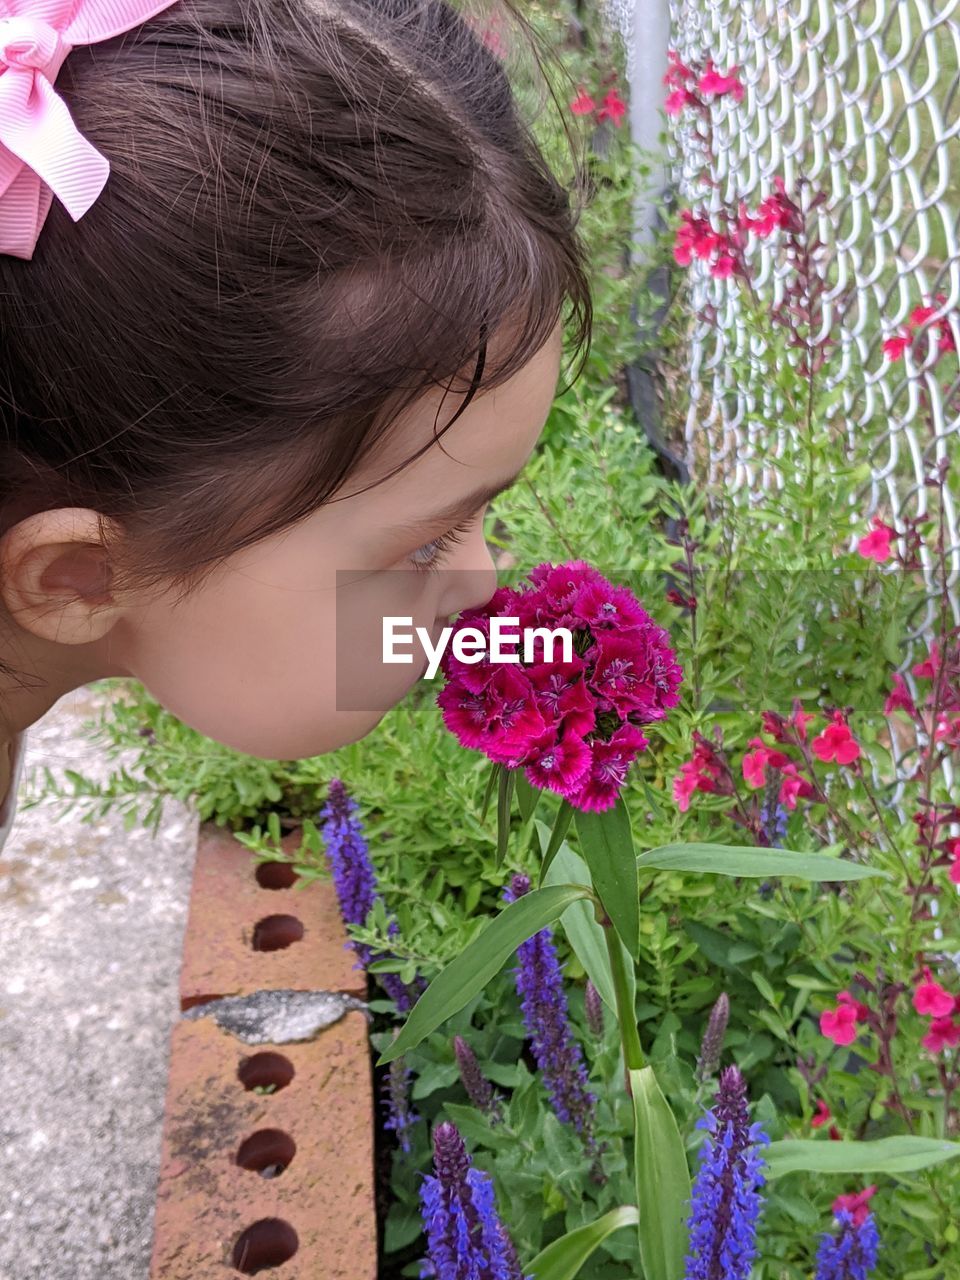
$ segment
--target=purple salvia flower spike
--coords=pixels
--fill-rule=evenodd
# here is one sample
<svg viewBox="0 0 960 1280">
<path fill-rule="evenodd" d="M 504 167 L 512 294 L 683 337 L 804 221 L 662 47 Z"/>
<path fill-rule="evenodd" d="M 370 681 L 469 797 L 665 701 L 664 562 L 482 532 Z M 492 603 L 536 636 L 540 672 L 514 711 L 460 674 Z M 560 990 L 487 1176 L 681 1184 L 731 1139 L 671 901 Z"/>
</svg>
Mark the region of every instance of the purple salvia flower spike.
<svg viewBox="0 0 960 1280">
<path fill-rule="evenodd" d="M 327 804 L 319 812 L 329 862 L 342 917 L 346 924 L 363 926 L 380 895 L 376 877 L 361 823 L 356 816 L 358 805 L 349 795 L 341 779 L 334 779 L 329 783 Z M 393 973 L 376 974 L 377 980 L 397 1006 L 399 1013 L 408 1013 L 417 996 Z M 350 943 L 358 958 L 358 967 L 367 967 L 376 956 L 369 946 L 359 943 Z M 399 930 L 395 920 L 391 920 L 387 931 L 395 937 Z"/>
<path fill-rule="evenodd" d="M 597 1147 L 594 1135 L 596 1097 L 589 1091 L 587 1072 L 581 1049 L 571 1032 L 562 975 L 550 929 L 545 928 L 521 944 L 516 951 L 520 962 L 516 972 L 516 984 L 533 1053 L 557 1117 L 564 1123 L 571 1124 L 582 1140 L 588 1153 L 596 1157 Z M 524 875 L 515 875 L 504 894 L 510 903 L 530 891 L 530 879 Z"/>
<path fill-rule="evenodd" d="M 402 1152 L 409 1153 L 412 1147 L 409 1131 L 419 1118 L 410 1104 L 409 1084 L 411 1073 L 405 1064 L 404 1059 L 400 1057 L 391 1061 L 383 1086 L 383 1098 L 387 1114 L 383 1126 L 387 1130 L 394 1131 Z"/>
<path fill-rule="evenodd" d="M 602 1038 L 604 1030 L 603 1006 L 601 998 L 594 984 L 588 979 L 585 990 L 585 1013 L 588 1028 L 597 1039 Z"/>
<path fill-rule="evenodd" d="M 421 1189 L 421 1205 L 428 1246 L 428 1263 L 421 1274 L 435 1276 L 437 1280 L 531 1280 L 523 1276 L 514 1246 L 497 1214 L 492 1181 L 488 1175 L 472 1167 L 460 1134 L 453 1124 L 443 1122 L 434 1129 L 434 1175 L 425 1177 Z"/>
<path fill-rule="evenodd" d="M 703 1038 L 696 1070 L 696 1079 L 700 1084 L 713 1076 L 719 1066 L 724 1038 L 728 1023 L 730 1008 L 729 999 L 726 993 L 721 993 L 712 1009 Z"/>
<path fill-rule="evenodd" d="M 770 1141 L 760 1126 L 749 1122 L 745 1081 L 736 1066 L 722 1072 L 713 1109 L 697 1125 L 709 1133 L 700 1154 L 700 1167 L 692 1188 L 689 1245 L 684 1280 L 748 1280 L 756 1253 L 757 1222 L 762 1205 L 763 1163 L 758 1148 Z"/>
<path fill-rule="evenodd" d="M 873 1214 L 867 1213 L 859 1222 L 848 1210 L 841 1210 L 835 1213 L 839 1227 L 834 1235 L 826 1234 L 822 1236 L 818 1250 L 815 1280 L 868 1280 L 876 1265 L 879 1248 L 879 1238 Z"/>
<path fill-rule="evenodd" d="M 491 1084 L 483 1075 L 474 1052 L 467 1042 L 460 1036 L 455 1036 L 453 1042 L 454 1052 L 462 1082 L 472 1105 L 487 1115 L 492 1123 L 497 1123 L 502 1117 L 500 1102 Z"/>
</svg>

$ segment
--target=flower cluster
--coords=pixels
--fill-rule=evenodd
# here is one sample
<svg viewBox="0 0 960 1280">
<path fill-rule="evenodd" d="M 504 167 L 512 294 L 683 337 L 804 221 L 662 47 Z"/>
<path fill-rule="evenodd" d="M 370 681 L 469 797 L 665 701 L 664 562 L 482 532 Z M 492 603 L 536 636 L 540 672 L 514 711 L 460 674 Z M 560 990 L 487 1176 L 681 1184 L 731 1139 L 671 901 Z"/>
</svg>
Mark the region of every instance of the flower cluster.
<svg viewBox="0 0 960 1280">
<path fill-rule="evenodd" d="M 340 779 L 334 779 L 329 783 L 327 804 L 320 810 L 319 817 L 343 923 L 363 926 L 380 895 L 361 822 L 355 815 L 359 807 Z M 402 1014 L 411 1008 L 416 996 L 396 974 L 378 972 L 377 979 Z M 360 966 L 366 967 L 376 956 L 372 948 L 364 944 L 351 942 Z M 390 932 L 394 937 L 399 930 L 395 920 L 390 922 Z"/>
<path fill-rule="evenodd" d="M 425 1177 L 421 1186 L 421 1208 L 428 1248 L 428 1260 L 420 1276 L 431 1276 L 439 1280 L 531 1280 L 524 1276 L 513 1244 L 497 1213 L 493 1184 L 488 1175 L 472 1167 L 460 1133 L 452 1123 L 442 1123 L 433 1130 L 434 1174 Z"/>
<path fill-rule="evenodd" d="M 448 647 L 441 666 L 447 682 L 438 697 L 445 724 L 466 747 L 481 750 L 496 763 L 511 769 L 522 767 L 532 786 L 557 792 L 577 809 L 603 811 L 615 805 L 631 762 L 649 743 L 640 727 L 661 719 L 678 702 L 682 671 L 669 644 L 669 633 L 652 620 L 629 590 L 612 584 L 584 562 L 538 566 L 518 588 L 500 588 L 483 609 L 465 611 L 457 626 L 477 630 L 489 640 L 491 617 L 517 619 L 522 632 L 533 636 L 533 629 L 568 629 L 574 638 L 571 661 L 544 661 L 543 637 L 538 636 L 532 662 L 507 664 L 484 660 L 467 665 Z"/>
<path fill-rule="evenodd" d="M 681 224 L 677 231 L 673 251 L 675 261 L 681 266 L 688 266 L 694 258 L 709 261 L 711 275 L 717 278 L 727 278 L 735 274 L 747 275 L 743 255 L 748 233 L 764 240 L 780 227 L 797 235 L 804 228 L 800 208 L 787 195 L 783 179 L 775 174 L 773 193 L 762 200 L 756 210 L 750 211 L 742 200 L 739 205 L 736 220 L 724 210 L 718 211 L 718 218 L 724 225 L 721 230 L 715 229 L 707 216 L 686 209 L 680 210 Z"/>
<path fill-rule="evenodd" d="M 955 1048 L 960 1044 L 960 997 L 954 997 L 933 977 L 928 966 L 923 968 L 923 981 L 916 986 L 913 996 L 913 1006 L 916 1012 L 931 1019 L 928 1030 L 922 1039 L 922 1045 L 936 1054 L 948 1047 Z"/>
<path fill-rule="evenodd" d="M 792 716 L 786 718 L 772 711 L 762 712 L 762 730 L 779 745 L 773 746 L 758 736 L 750 739 L 741 762 L 742 777 L 750 789 L 763 791 L 762 801 L 751 814 L 742 808 L 730 768 L 723 751 L 697 731 L 693 733 L 694 749 L 692 759 L 683 763 L 673 782 L 673 794 L 681 813 L 686 811 L 695 792 L 733 797 L 736 805 L 729 815 L 735 822 L 748 828 L 765 844 L 778 846 L 785 835 L 789 811 L 795 810 L 800 799 L 821 801 L 825 798 L 813 772 L 814 760 L 848 766 L 859 759 L 861 750 L 848 725 L 845 711 L 835 708 L 821 733 L 809 740 L 807 724 L 816 717 L 802 709 L 799 700 L 795 700 Z M 791 747 L 801 755 L 799 761 L 779 747 Z"/>
<path fill-rule="evenodd" d="M 596 1155 L 594 1132 L 596 1097 L 589 1091 L 587 1072 L 581 1049 L 571 1032 L 568 1009 L 561 971 L 550 928 L 538 932 L 519 946 L 517 952 L 519 964 L 515 972 L 524 1020 L 531 1042 L 532 1051 L 557 1116 L 562 1122 L 571 1124 L 583 1141 L 589 1153 Z M 504 894 L 506 901 L 512 902 L 530 891 L 530 879 L 524 875 L 515 875 Z"/>
<path fill-rule="evenodd" d="M 670 91 L 665 102 L 665 109 L 668 115 L 678 115 L 688 106 L 702 111 L 708 108 L 707 99 L 718 98 L 730 94 L 737 103 L 743 101 L 744 87 L 738 75 L 738 67 L 734 65 L 725 72 L 718 70 L 710 58 L 702 69 L 694 69 L 683 62 L 675 50 L 670 50 L 668 54 L 669 68 L 662 81 Z"/>
<path fill-rule="evenodd" d="M 877 1188 L 872 1187 L 863 1192 L 837 1198 L 833 1207 L 838 1226 L 835 1233 L 822 1235 L 817 1255 L 815 1280 L 867 1280 L 876 1265 L 878 1250 L 878 1234 L 873 1216 L 867 1206 L 867 1201 Z"/>
<path fill-rule="evenodd" d="M 885 339 L 882 345 L 884 353 L 891 362 L 901 360 L 906 349 L 912 346 L 917 330 L 929 321 L 946 301 L 946 296 L 940 292 L 935 299 L 937 305 L 922 305 L 914 308 L 907 321 L 906 332 L 901 331 Z M 938 353 L 942 354 L 947 351 L 957 349 L 952 333 L 947 315 L 939 318 L 933 327 L 938 335 Z"/>
<path fill-rule="evenodd" d="M 713 1109 L 696 1125 L 709 1133 L 700 1154 L 699 1170 L 692 1188 L 689 1247 L 684 1280 L 748 1280 L 756 1253 L 757 1222 L 762 1205 L 763 1161 L 758 1149 L 770 1140 L 759 1124 L 750 1125 L 745 1082 L 736 1066 L 722 1071 Z"/>
<path fill-rule="evenodd" d="M 578 95 L 569 105 L 571 112 L 576 115 L 593 115 L 598 124 L 609 118 L 616 127 L 620 128 L 627 111 L 627 104 L 623 101 L 616 86 L 609 87 L 599 107 L 594 98 L 580 85 Z M 618 77 L 615 70 L 605 76 L 601 89 L 611 84 Z"/>
</svg>

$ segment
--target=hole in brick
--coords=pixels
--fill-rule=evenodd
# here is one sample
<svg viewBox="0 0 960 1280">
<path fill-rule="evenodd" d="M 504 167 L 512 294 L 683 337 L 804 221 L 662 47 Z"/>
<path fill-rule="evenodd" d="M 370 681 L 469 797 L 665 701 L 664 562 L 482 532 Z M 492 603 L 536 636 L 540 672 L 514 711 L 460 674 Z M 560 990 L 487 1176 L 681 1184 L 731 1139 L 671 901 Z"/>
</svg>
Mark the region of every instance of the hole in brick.
<svg viewBox="0 0 960 1280">
<path fill-rule="evenodd" d="M 281 1054 L 273 1052 L 262 1052 L 241 1060 L 237 1074 L 246 1091 L 273 1086 L 275 1093 L 290 1084 L 295 1074 L 295 1069 L 289 1059 Z"/>
<path fill-rule="evenodd" d="M 284 1220 L 276 1218 L 265 1218 L 254 1223 L 243 1231 L 236 1241 L 233 1252 L 232 1266 L 242 1274 L 251 1275 L 282 1265 L 296 1254 L 299 1246 L 299 1240 L 292 1226 Z"/>
<path fill-rule="evenodd" d="M 279 862 L 263 862 L 256 868 L 255 879 L 260 887 L 270 890 L 280 890 L 289 888 L 300 879 L 291 864 Z"/>
<path fill-rule="evenodd" d="M 272 1178 L 280 1176 L 292 1161 L 296 1152 L 296 1144 L 288 1134 L 278 1129 L 261 1129 L 242 1142 L 237 1154 L 236 1161 L 240 1167 L 257 1173 L 264 1178 Z"/>
<path fill-rule="evenodd" d="M 304 935 L 304 926 L 297 917 L 285 914 L 277 914 L 264 917 L 255 926 L 253 931 L 252 948 L 257 951 L 273 951 L 286 948 L 293 943 L 302 939 Z"/>
</svg>

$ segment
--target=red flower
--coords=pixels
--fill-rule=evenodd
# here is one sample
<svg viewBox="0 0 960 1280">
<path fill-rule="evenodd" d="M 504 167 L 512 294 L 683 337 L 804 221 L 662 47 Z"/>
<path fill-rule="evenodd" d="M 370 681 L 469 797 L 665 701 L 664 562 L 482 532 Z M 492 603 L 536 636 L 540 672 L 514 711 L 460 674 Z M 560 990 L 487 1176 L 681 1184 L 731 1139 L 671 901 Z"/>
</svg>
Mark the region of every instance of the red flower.
<svg viewBox="0 0 960 1280">
<path fill-rule="evenodd" d="M 845 1210 L 852 1215 L 854 1226 L 861 1226 L 866 1219 L 870 1211 L 869 1202 L 878 1189 L 874 1184 L 860 1192 L 844 1194 L 836 1198 L 832 1206 L 832 1211 L 836 1215 Z"/>
<path fill-rule="evenodd" d="M 894 686 L 893 690 L 888 696 L 884 704 L 884 714 L 889 716 L 896 709 L 903 709 L 912 715 L 916 715 L 916 707 L 903 678 L 899 673 L 894 673 L 892 677 Z"/>
<path fill-rule="evenodd" d="M 832 1118 L 832 1113 L 826 1102 L 821 1099 L 817 1103 L 817 1114 L 811 1118 L 811 1126 L 814 1128 L 820 1128 Z"/>
<path fill-rule="evenodd" d="M 723 773 L 723 766 L 708 744 L 703 740 L 695 742 L 693 759 L 682 764 L 680 773 L 674 778 L 673 791 L 680 813 L 688 810 L 691 796 L 697 791 L 714 795 L 720 792 L 719 784 Z"/>
<path fill-rule="evenodd" d="M 856 1024 L 867 1017 L 869 1010 L 846 991 L 838 993 L 838 1005 L 836 1009 L 822 1011 L 820 1018 L 820 1029 L 822 1034 L 839 1045 L 850 1045 L 857 1037 Z"/>
<path fill-rule="evenodd" d="M 669 87 L 676 87 L 691 84 L 696 78 L 694 71 L 684 64 L 675 50 L 668 50 L 669 69 L 663 78 L 663 83 Z"/>
<path fill-rule="evenodd" d="M 758 788 L 766 784 L 766 765 L 779 770 L 791 762 L 786 755 L 769 747 L 758 738 L 750 739 L 749 746 L 757 748 L 743 756 L 742 767 L 744 780 L 752 787 Z"/>
<path fill-rule="evenodd" d="M 814 789 L 808 780 L 802 777 L 797 773 L 795 764 L 789 763 L 783 768 L 783 775 L 779 795 L 779 802 L 792 811 L 796 809 L 798 799 L 810 798 L 815 794 Z"/>
<path fill-rule="evenodd" d="M 722 73 L 715 68 L 712 60 L 708 59 L 706 71 L 702 74 L 698 82 L 698 87 L 701 93 L 720 96 L 731 92 L 736 102 L 741 102 L 744 95 L 744 88 L 737 74 L 738 69 L 736 65 L 732 66 L 727 73 Z"/>
<path fill-rule="evenodd" d="M 960 856 L 954 858 L 949 873 L 949 878 L 953 884 L 960 885 Z"/>
<path fill-rule="evenodd" d="M 941 661 L 939 649 L 937 642 L 933 640 L 928 658 L 922 662 L 915 665 L 911 669 L 913 674 L 919 677 L 933 679 L 939 670 Z"/>
<path fill-rule="evenodd" d="M 942 986 L 933 979 L 929 967 L 924 967 L 923 972 L 925 980 L 917 986 L 913 996 L 913 1004 L 916 1012 L 938 1018 L 948 1017 L 954 1010 L 954 997 L 947 992 Z"/>
<path fill-rule="evenodd" d="M 932 1019 L 927 1034 L 920 1040 L 924 1047 L 935 1053 L 940 1053 L 946 1047 L 956 1048 L 960 1043 L 960 1023 L 956 1022 L 950 1017 L 942 1017 Z"/>
<path fill-rule="evenodd" d="M 678 115 L 688 106 L 701 106 L 700 99 L 688 89 L 681 87 L 673 90 L 667 97 L 665 101 L 665 110 L 668 115 Z"/>
<path fill-rule="evenodd" d="M 872 531 L 859 540 L 857 547 L 858 553 L 865 558 L 870 558 L 880 563 L 890 559 L 892 553 L 890 543 L 892 538 L 896 536 L 896 530 L 886 524 L 875 515 L 871 521 L 874 527 Z"/>
<path fill-rule="evenodd" d="M 584 115 L 592 113 L 596 108 L 593 100 L 581 85 L 578 96 L 570 105 L 571 112 L 576 115 Z"/>
<path fill-rule="evenodd" d="M 911 340 L 910 336 L 894 335 L 884 340 L 882 348 L 888 359 L 892 361 L 897 361 L 902 359 L 904 351 L 910 344 Z"/>
<path fill-rule="evenodd" d="M 735 261 L 733 257 L 726 253 L 721 253 L 714 264 L 710 267 L 710 272 L 713 277 L 722 279 L 728 278 L 734 273 L 735 267 Z"/>
<path fill-rule="evenodd" d="M 610 117 L 617 128 L 621 127 L 622 120 L 627 111 L 627 106 L 620 97 L 616 88 L 609 91 L 605 97 L 602 105 L 597 114 L 598 123 Z"/>
<path fill-rule="evenodd" d="M 841 711 L 834 711 L 833 720 L 811 744 L 812 751 L 821 761 L 826 762 L 833 760 L 842 765 L 850 764 L 860 756 L 860 746 L 853 737 Z"/>
<path fill-rule="evenodd" d="M 726 243 L 723 237 L 713 230 L 706 218 L 695 215 L 690 209 L 681 210 L 682 226 L 677 230 L 673 253 L 678 265 L 684 266 L 689 265 L 694 256 L 700 259 L 710 258 L 719 250 L 725 247 Z"/>
</svg>

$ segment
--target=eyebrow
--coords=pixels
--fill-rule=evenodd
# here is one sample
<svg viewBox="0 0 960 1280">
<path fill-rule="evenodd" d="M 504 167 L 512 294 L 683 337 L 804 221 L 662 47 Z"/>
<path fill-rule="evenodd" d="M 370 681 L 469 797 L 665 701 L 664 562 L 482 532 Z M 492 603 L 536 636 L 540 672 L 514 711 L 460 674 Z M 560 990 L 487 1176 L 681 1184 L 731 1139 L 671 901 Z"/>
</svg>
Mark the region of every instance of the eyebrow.
<svg viewBox="0 0 960 1280">
<path fill-rule="evenodd" d="M 523 467 L 504 481 L 475 491 L 443 508 L 409 522 L 404 522 L 392 527 L 391 532 L 401 532 L 415 536 L 437 529 L 450 528 L 474 513 L 482 506 L 490 502 L 513 485 L 522 473 Z"/>
</svg>

